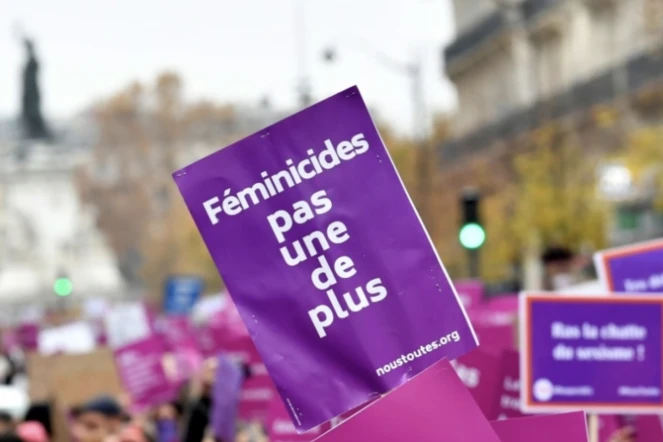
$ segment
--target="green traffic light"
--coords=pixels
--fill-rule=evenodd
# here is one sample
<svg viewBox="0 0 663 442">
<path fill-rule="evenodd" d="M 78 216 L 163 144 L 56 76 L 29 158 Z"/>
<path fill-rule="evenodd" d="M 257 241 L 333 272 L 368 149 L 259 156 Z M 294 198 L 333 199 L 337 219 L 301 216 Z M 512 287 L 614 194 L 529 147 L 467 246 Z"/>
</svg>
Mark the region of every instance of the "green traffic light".
<svg viewBox="0 0 663 442">
<path fill-rule="evenodd" d="M 53 288 L 54 292 L 57 296 L 64 297 L 71 295 L 73 289 L 73 285 L 70 279 L 66 278 L 58 278 L 54 283 Z"/>
<path fill-rule="evenodd" d="M 485 243 L 486 237 L 486 233 L 484 229 L 481 225 L 474 223 L 469 223 L 462 227 L 459 233 L 459 237 L 461 245 L 467 249 L 475 250 L 481 247 Z"/>
</svg>

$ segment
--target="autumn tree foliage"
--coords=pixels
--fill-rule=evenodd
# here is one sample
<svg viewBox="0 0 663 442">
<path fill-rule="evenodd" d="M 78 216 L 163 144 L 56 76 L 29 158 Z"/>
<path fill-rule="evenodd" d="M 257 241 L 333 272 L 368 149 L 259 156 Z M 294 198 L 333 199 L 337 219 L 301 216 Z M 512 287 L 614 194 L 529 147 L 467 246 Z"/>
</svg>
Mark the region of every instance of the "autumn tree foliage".
<svg viewBox="0 0 663 442">
<path fill-rule="evenodd" d="M 653 197 L 655 206 L 659 211 L 663 212 L 663 125 L 656 125 L 654 126 L 642 127 L 635 130 L 629 135 L 624 151 L 622 153 L 621 158 L 633 175 L 638 186 Z"/>
<path fill-rule="evenodd" d="M 81 196 L 96 207 L 98 224 L 118 258 L 124 275 L 130 282 L 145 287 L 152 296 L 160 296 L 164 280 L 171 274 L 189 274 L 204 277 L 209 291 L 219 289 L 222 284 L 206 248 L 171 178 L 171 173 L 179 167 L 193 161 L 246 135 L 252 128 L 236 114 L 235 107 L 207 102 L 186 103 L 183 96 L 183 82 L 177 74 L 167 72 L 159 75 L 152 84 L 133 83 L 109 98 L 94 105 L 93 111 L 98 129 L 98 141 L 92 152 L 92 161 L 77 175 Z"/>
<path fill-rule="evenodd" d="M 484 275 L 487 279 L 498 279 L 506 274 L 514 263 L 519 262 L 527 250 L 540 250 L 550 246 L 564 246 L 576 251 L 599 249 L 607 243 L 608 205 L 598 196 L 597 171 L 604 158 L 583 148 L 572 132 L 568 132 L 555 124 L 549 124 L 530 133 L 529 148 L 512 158 L 513 179 L 485 203 L 488 239 L 485 246 Z"/>
</svg>

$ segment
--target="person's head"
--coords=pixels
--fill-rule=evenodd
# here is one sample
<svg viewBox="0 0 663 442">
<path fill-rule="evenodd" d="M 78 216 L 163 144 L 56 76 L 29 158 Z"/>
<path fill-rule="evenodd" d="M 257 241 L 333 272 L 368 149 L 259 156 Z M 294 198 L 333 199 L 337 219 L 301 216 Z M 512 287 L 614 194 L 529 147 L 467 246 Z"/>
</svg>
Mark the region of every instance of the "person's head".
<svg viewBox="0 0 663 442">
<path fill-rule="evenodd" d="M 574 255 L 569 249 L 562 247 L 548 247 L 542 255 L 542 261 L 545 269 L 548 288 L 556 290 L 565 288 L 573 284 L 574 262 Z"/>
<path fill-rule="evenodd" d="M 12 432 L 14 429 L 14 421 L 11 415 L 8 413 L 0 411 L 0 435 Z"/>
<path fill-rule="evenodd" d="M 110 435 L 118 431 L 122 424 L 124 414 L 120 406 L 113 398 L 106 396 L 101 396 L 92 400 L 80 407 L 74 410 L 74 424 L 71 431 L 78 442 L 102 442 Z"/>
<path fill-rule="evenodd" d="M 124 426 L 118 433 L 116 442 L 155 442 L 155 438 L 156 439 L 150 431 L 143 427 L 134 423 Z"/>
</svg>

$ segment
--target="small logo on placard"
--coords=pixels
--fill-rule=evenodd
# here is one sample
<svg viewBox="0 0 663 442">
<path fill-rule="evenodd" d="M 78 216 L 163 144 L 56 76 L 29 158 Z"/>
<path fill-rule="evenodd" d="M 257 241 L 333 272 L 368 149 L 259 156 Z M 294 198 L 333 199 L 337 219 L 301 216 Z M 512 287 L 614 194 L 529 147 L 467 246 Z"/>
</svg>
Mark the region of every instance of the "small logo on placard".
<svg viewBox="0 0 663 442">
<path fill-rule="evenodd" d="M 549 380 L 545 379 L 539 379 L 534 383 L 533 388 L 533 395 L 537 401 L 546 402 L 553 398 L 553 384 Z"/>
</svg>

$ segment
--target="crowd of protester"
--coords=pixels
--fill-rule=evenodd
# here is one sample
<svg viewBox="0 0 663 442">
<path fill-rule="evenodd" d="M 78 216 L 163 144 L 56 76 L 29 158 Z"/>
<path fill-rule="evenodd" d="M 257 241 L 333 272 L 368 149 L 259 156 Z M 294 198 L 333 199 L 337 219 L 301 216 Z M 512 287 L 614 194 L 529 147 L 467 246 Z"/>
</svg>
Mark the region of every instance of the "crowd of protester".
<svg viewBox="0 0 663 442">
<path fill-rule="evenodd" d="M 3 401 L 0 393 L 0 442 L 58 442 L 62 440 L 75 442 L 267 442 L 266 430 L 259 425 L 246 425 L 239 428 L 235 441 L 226 441 L 215 438 L 211 429 L 210 415 L 212 410 L 212 389 L 216 374 L 216 358 L 207 360 L 198 374 L 184 385 L 179 398 L 175 401 L 161 405 L 153 409 L 138 412 L 132 411 L 130 405 L 121 398 L 105 395 L 91 398 L 86 402 L 66 411 L 64 428 L 56 428 L 58 420 L 56 413 L 64 412 L 52 402 L 37 402 L 30 404 L 26 412 L 19 416 L 13 415 L 3 409 Z M 545 270 L 544 287 L 548 290 L 559 290 L 583 280 L 582 272 L 587 268 L 587 262 L 560 248 L 552 248 L 543 253 L 542 260 Z M 28 381 L 22 356 L 0 352 L 0 386 L 25 385 Z M 638 442 L 636 431 L 632 426 L 624 426 L 616 431 L 606 442 Z M 251 376 L 249 367 L 244 365 L 244 380 Z M 66 438 L 61 438 L 57 431 L 66 431 Z"/>
<path fill-rule="evenodd" d="M 163 404 L 153 409 L 135 413 L 131 413 L 122 399 L 106 395 L 101 395 L 91 398 L 86 402 L 67 411 L 66 428 L 68 440 L 79 442 L 236 442 L 219 440 L 213 436 L 210 425 L 210 413 L 212 409 L 212 390 L 216 368 L 214 359 L 208 359 L 204 365 L 199 375 L 184 386 L 179 399 L 170 403 Z M 30 405 L 24 416 L 16 416 L 6 411 L 0 411 L 0 442 L 49 442 L 63 439 L 58 436 L 54 423 L 58 418 L 53 414 L 61 411 L 51 402 L 37 402 Z M 248 442 L 258 442 L 265 440 L 264 429 L 250 425 L 238 429 L 237 441 Z M 7 385 L 17 376 L 21 374 L 19 364 L 14 364 L 4 377 L 3 384 Z M 248 367 L 244 367 L 245 378 L 251 375 Z M 2 398 L 0 398 L 0 410 L 2 410 Z"/>
</svg>

